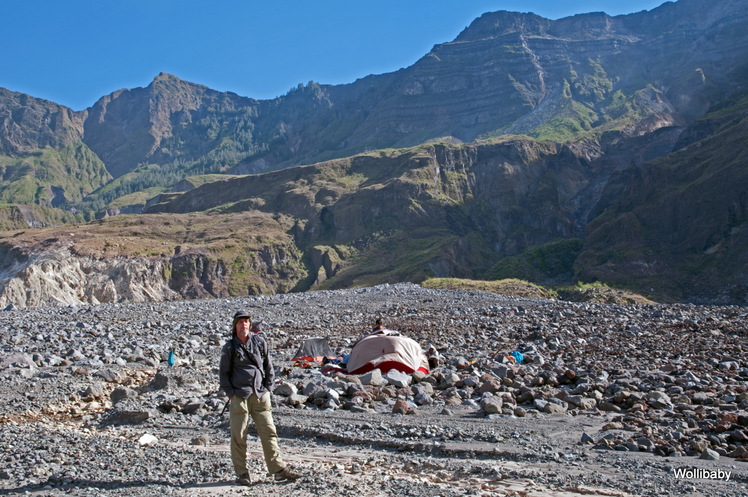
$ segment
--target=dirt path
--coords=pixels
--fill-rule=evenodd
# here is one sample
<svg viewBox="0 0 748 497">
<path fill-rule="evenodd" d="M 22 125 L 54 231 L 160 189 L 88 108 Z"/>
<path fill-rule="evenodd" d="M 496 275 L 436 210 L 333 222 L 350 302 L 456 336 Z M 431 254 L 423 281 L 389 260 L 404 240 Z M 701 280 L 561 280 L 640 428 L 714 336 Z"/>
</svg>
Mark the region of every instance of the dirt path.
<svg viewBox="0 0 748 497">
<path fill-rule="evenodd" d="M 240 487 L 232 481 L 222 481 L 202 483 L 182 489 L 178 495 L 210 495 L 217 496 L 240 495 L 276 495 L 280 492 L 284 493 L 292 488 L 303 489 L 323 474 L 338 480 L 337 485 L 355 488 L 372 488 L 385 479 L 397 479 L 406 482 L 416 480 L 434 487 L 461 491 L 465 495 L 487 496 L 491 495 L 533 497 L 612 497 L 630 497 L 630 493 L 587 487 L 571 487 L 560 490 L 540 484 L 528 478 L 510 478 L 499 475 L 493 478 L 463 475 L 441 469 L 436 464 L 430 468 L 409 466 L 406 456 L 397 457 L 393 461 L 391 452 L 360 448 L 347 448 L 322 451 L 313 448 L 293 446 L 284 450 L 284 459 L 304 475 L 297 483 L 274 483 L 267 475 L 253 474 L 253 484 L 247 488 Z M 548 469 L 542 465 L 532 465 L 507 462 L 500 464 L 502 468 L 517 472 L 542 472 Z M 228 444 L 206 448 L 207 450 L 225 453 L 228 459 Z M 262 450 L 249 448 L 250 459 L 262 460 Z M 456 461 L 462 465 L 470 465 L 465 459 Z M 367 494 L 384 497 L 390 494 Z"/>
</svg>

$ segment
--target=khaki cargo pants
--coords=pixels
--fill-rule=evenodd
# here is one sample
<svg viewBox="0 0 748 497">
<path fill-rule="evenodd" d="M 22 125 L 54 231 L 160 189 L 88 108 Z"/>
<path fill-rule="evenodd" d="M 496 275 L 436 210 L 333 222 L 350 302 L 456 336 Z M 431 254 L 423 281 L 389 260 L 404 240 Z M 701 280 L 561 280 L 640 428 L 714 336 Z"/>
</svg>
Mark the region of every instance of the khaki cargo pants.
<svg viewBox="0 0 748 497">
<path fill-rule="evenodd" d="M 274 474 L 284 469 L 286 465 L 280 456 L 277 434 L 272 415 L 271 396 L 267 391 L 260 399 L 254 394 L 245 399 L 235 395 L 231 398 L 230 407 L 230 424 L 231 438 L 230 445 L 232 461 L 236 475 L 240 476 L 248 473 L 247 458 L 247 438 L 250 415 L 254 421 L 262 446 L 266 465 L 270 474 Z"/>
</svg>

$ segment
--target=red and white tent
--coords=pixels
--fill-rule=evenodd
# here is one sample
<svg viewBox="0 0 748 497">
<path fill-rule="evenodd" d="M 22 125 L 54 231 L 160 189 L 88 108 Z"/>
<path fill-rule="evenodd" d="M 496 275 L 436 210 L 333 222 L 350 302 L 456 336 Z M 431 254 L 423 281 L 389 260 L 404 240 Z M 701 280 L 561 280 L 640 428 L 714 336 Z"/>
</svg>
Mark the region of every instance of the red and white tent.
<svg viewBox="0 0 748 497">
<path fill-rule="evenodd" d="M 347 371 L 351 374 L 362 374 L 378 368 L 384 374 L 393 369 L 406 373 L 412 373 L 419 370 L 427 374 L 429 373 L 428 359 L 417 342 L 409 338 L 401 336 L 390 330 L 379 330 L 364 337 L 353 346 L 347 362 Z"/>
</svg>

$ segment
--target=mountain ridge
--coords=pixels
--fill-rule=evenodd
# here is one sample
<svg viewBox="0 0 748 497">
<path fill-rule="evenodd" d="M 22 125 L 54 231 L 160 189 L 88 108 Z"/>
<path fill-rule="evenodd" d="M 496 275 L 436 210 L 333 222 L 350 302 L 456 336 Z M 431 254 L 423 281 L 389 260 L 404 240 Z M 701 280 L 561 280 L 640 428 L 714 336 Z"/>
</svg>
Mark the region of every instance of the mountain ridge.
<svg viewBox="0 0 748 497">
<path fill-rule="evenodd" d="M 308 82 L 273 100 L 258 100 L 212 89 L 161 72 L 147 87 L 117 90 L 81 112 L 5 90 L 0 91 L 0 198 L 11 205 L 0 210 L 0 224 L 6 228 L 89 221 L 125 213 L 140 215 L 234 216 L 244 211 L 282 216 L 287 235 L 252 253 L 295 253 L 285 281 L 265 270 L 250 284 L 203 281 L 189 295 L 218 296 L 229 288 L 238 293 L 349 286 L 401 280 L 418 281 L 430 276 L 511 277 L 524 270 L 544 281 L 601 279 L 650 291 L 664 299 L 705 299 L 715 291 L 723 301 L 745 301 L 739 277 L 711 269 L 711 278 L 697 266 L 715 254 L 739 276 L 746 265 L 736 250 L 693 251 L 687 258 L 664 243 L 652 243 L 663 274 L 651 271 L 634 282 L 626 265 L 646 259 L 615 231 L 616 219 L 634 219 L 640 243 L 658 238 L 651 226 L 667 230 L 668 236 L 702 235 L 709 214 L 722 217 L 726 207 L 714 202 L 695 225 L 653 219 L 671 210 L 658 206 L 645 224 L 640 211 L 651 207 L 652 186 L 644 178 L 661 182 L 659 194 L 687 212 L 690 198 L 672 195 L 678 175 L 657 173 L 663 163 L 720 179 L 735 206 L 730 229 L 741 233 L 743 222 L 740 184 L 731 184 L 729 175 L 713 175 L 713 165 L 693 166 L 722 157 L 721 147 L 734 147 L 747 133 L 741 126 L 726 127 L 719 117 L 743 108 L 740 97 L 748 82 L 748 6 L 738 1 L 678 0 L 649 11 L 613 17 L 597 12 L 552 21 L 533 14 L 498 12 L 483 14 L 451 41 L 437 45 L 410 67 L 336 86 Z M 193 277 L 198 266 L 230 276 L 232 263 L 245 268 L 226 239 L 224 248 L 191 247 L 202 255 L 181 268 Z M 558 255 L 557 274 L 528 269 L 539 253 Z M 150 256 L 175 260 L 177 242 L 167 237 L 168 251 Z M 0 240 L 10 248 L 27 237 L 16 231 Z M 389 262 L 377 253 L 390 247 L 399 251 Z M 721 190 L 715 186 L 692 191 L 705 196 Z M 712 157 L 699 157 L 695 143 L 711 151 Z M 631 188 L 649 191 L 651 197 L 631 195 Z M 43 251 L 43 244 L 33 242 L 29 251 Z M 672 285 L 644 284 L 652 279 Z M 716 138 L 727 130 L 731 139 Z M 733 177 L 741 175 L 738 162 Z"/>
</svg>

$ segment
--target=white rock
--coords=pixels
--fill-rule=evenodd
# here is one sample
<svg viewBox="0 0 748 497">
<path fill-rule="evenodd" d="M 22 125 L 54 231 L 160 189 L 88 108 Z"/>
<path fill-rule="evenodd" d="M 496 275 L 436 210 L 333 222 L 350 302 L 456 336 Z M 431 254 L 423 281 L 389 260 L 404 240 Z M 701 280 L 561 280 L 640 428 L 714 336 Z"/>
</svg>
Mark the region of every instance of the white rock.
<svg viewBox="0 0 748 497">
<path fill-rule="evenodd" d="M 158 442 L 158 438 L 152 435 L 148 434 L 144 434 L 138 439 L 138 443 L 141 445 L 153 445 L 157 443 Z"/>
</svg>

